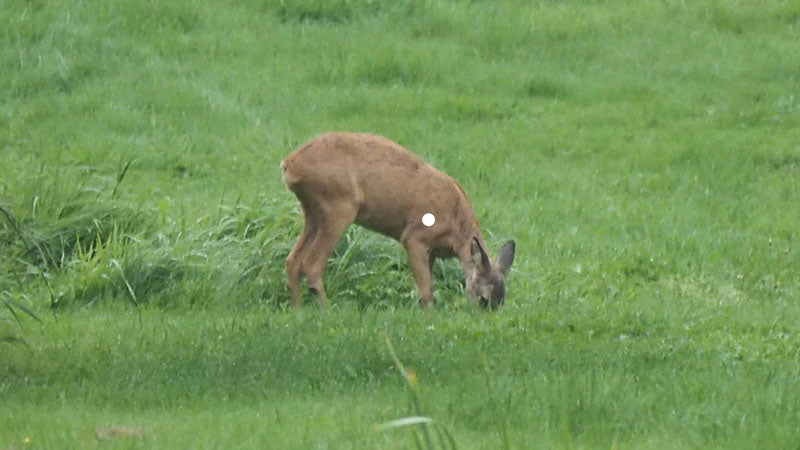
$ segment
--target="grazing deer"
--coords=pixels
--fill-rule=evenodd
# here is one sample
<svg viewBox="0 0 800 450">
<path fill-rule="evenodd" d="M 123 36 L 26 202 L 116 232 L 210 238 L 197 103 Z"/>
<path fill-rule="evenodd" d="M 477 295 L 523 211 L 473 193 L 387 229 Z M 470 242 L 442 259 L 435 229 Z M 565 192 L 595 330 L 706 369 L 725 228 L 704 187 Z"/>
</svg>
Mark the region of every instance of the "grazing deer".
<svg viewBox="0 0 800 450">
<path fill-rule="evenodd" d="M 405 247 L 422 306 L 427 307 L 434 303 L 431 268 L 436 258 L 458 257 L 465 274 L 467 293 L 485 307 L 493 308 L 503 303 L 505 295 L 505 279 L 515 255 L 515 241 L 507 241 L 500 250 L 495 264 L 490 260 L 478 222 L 465 192 L 459 183 L 395 142 L 380 136 L 350 133 L 329 133 L 316 138 L 303 145 L 281 162 L 284 182 L 300 201 L 304 216 L 304 225 L 300 237 L 288 256 L 286 266 L 289 289 L 294 307 L 302 306 L 300 279 L 304 274 L 310 290 L 317 295 L 322 306 L 327 305 L 323 274 L 328 257 L 350 224 L 354 222 L 397 240 Z"/>
</svg>

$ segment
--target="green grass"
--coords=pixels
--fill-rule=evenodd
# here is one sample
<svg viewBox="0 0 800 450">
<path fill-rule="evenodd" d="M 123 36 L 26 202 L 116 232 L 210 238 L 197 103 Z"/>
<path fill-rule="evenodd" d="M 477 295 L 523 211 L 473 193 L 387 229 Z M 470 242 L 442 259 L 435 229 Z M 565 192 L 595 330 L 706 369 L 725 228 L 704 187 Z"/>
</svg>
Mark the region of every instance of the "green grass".
<svg viewBox="0 0 800 450">
<path fill-rule="evenodd" d="M 413 448 L 413 432 L 376 426 L 421 412 L 464 448 L 794 448 L 800 440 L 800 303 L 800 232 L 800 76 L 794 56 L 800 54 L 800 7 L 795 1 L 593 1 L 479 2 L 455 1 L 144 2 L 130 0 L 49 2 L 32 0 L 4 3 L 0 23 L 0 310 L 0 448 L 144 447 L 149 448 Z M 289 310 L 283 263 L 302 225 L 297 202 L 281 183 L 277 163 L 301 142 L 329 130 L 365 131 L 390 136 L 459 180 L 466 187 L 493 251 L 510 237 L 518 242 L 506 306 L 491 314 L 470 307 L 462 294 L 460 267 L 452 260 L 436 267 L 437 310 L 429 315 L 416 309 L 412 278 L 400 245 L 354 226 L 331 258 L 325 280 L 333 308 Z M 417 375 L 416 388 L 400 375 L 384 338 L 389 337 L 400 361 Z"/>
</svg>

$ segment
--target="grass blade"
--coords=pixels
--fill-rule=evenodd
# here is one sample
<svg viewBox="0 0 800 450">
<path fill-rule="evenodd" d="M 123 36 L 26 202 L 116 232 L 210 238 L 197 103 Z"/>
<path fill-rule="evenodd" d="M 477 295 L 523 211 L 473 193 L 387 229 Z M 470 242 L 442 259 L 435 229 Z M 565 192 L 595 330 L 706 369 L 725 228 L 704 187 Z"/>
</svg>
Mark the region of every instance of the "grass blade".
<svg viewBox="0 0 800 450">
<path fill-rule="evenodd" d="M 14 319 L 20 324 L 22 324 L 21 320 L 7 300 L 3 300 L 3 304 L 9 311 Z"/>
<path fill-rule="evenodd" d="M 382 431 L 414 425 L 423 424 L 428 424 L 433 423 L 433 419 L 427 417 L 419 416 L 411 416 L 390 421 L 376 426 L 377 431 Z"/>
<path fill-rule="evenodd" d="M 3 300 L 4 305 L 8 308 L 17 320 L 21 323 L 18 316 L 14 311 L 14 307 L 24 312 L 31 317 L 37 321 L 37 322 L 42 323 L 41 319 L 34 313 L 31 310 L 15 301 L 9 300 Z"/>
<path fill-rule="evenodd" d="M 24 340 L 15 336 L 11 335 L 2 335 L 4 336 L 0 336 L 0 343 L 7 343 L 12 344 L 23 345 L 29 348 L 29 344 Z"/>
<path fill-rule="evenodd" d="M 112 191 L 111 198 L 115 200 L 117 193 L 118 189 L 125 177 L 125 176 L 133 161 L 133 158 L 126 163 L 117 176 L 116 183 Z"/>
</svg>

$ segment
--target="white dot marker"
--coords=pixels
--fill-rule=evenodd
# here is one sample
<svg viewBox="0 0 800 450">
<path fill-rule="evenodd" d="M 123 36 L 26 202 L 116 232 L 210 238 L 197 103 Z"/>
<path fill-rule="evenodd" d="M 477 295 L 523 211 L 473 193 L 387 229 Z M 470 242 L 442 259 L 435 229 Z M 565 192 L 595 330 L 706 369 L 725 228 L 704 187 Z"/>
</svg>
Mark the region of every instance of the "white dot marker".
<svg viewBox="0 0 800 450">
<path fill-rule="evenodd" d="M 434 225 L 435 221 L 435 218 L 433 214 L 429 213 L 425 213 L 422 217 L 422 222 L 426 227 L 430 227 Z"/>
</svg>

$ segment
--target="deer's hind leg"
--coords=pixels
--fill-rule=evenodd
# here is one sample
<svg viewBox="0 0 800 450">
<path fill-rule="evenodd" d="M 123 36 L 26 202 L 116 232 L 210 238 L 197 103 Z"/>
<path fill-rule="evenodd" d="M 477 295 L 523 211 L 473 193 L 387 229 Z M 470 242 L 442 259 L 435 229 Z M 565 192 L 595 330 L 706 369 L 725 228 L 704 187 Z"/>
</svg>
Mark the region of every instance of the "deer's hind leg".
<svg viewBox="0 0 800 450">
<path fill-rule="evenodd" d="M 286 264 L 287 282 L 291 297 L 293 307 L 298 307 L 302 306 L 301 278 L 303 269 L 303 261 L 317 230 L 312 219 L 311 221 L 308 213 L 304 207 L 304 223 L 302 232 L 293 248 L 288 256 Z"/>
<path fill-rule="evenodd" d="M 344 200 L 333 202 L 329 200 L 324 204 L 314 209 L 312 218 L 315 228 L 312 240 L 303 253 L 302 270 L 305 276 L 309 288 L 318 298 L 321 306 L 327 306 L 327 296 L 324 288 L 323 277 L 325 266 L 332 251 L 348 227 L 355 219 L 358 207 L 351 202 Z"/>
</svg>

